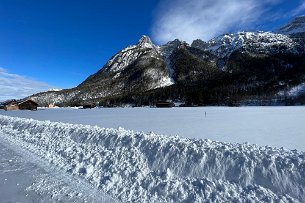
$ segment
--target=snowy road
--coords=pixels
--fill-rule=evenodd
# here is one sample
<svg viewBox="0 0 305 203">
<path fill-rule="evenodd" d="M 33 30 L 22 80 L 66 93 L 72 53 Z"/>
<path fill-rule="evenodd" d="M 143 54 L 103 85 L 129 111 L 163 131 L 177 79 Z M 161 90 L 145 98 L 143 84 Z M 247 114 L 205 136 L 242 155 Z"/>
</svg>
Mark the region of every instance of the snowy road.
<svg viewBox="0 0 305 203">
<path fill-rule="evenodd" d="M 291 150 L 295 149 L 305 151 L 305 147 L 304 143 L 305 137 L 305 127 L 304 123 L 305 117 L 305 107 L 301 106 L 293 107 L 214 107 L 180 108 L 165 109 L 149 108 L 117 108 L 85 109 L 69 109 L 65 108 L 57 109 L 50 109 L 35 111 L 0 111 L 0 114 L 17 117 L 28 118 L 32 118 L 38 120 L 46 120 L 76 124 L 96 125 L 100 127 L 113 128 L 124 127 L 122 128 L 148 133 L 152 131 L 158 134 L 173 135 L 178 135 L 184 137 L 193 138 L 208 139 L 232 143 L 244 143 L 257 144 L 261 146 L 269 145 L 275 147 L 284 147 Z"/>
<path fill-rule="evenodd" d="M 18 202 L 22 203 L 53 202 L 73 202 L 77 203 L 94 202 L 111 203 L 116 201 L 111 199 L 98 190 L 81 179 L 71 176 L 57 169 L 53 166 L 29 152 L 20 148 L 20 146 L 14 145 L 2 139 L 3 135 L 0 135 L 0 202 Z"/>
</svg>

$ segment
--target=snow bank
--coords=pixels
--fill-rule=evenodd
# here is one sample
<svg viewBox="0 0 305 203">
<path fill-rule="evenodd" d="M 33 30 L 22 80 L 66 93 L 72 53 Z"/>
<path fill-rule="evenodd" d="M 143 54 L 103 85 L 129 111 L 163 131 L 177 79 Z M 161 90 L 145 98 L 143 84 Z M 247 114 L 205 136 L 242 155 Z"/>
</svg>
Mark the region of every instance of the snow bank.
<svg viewBox="0 0 305 203">
<path fill-rule="evenodd" d="M 0 116 L 0 136 L 10 141 L 23 146 L 61 168 L 69 173 L 80 176 L 87 180 L 109 194 L 123 201 L 144 202 L 267 202 L 305 202 L 305 154 L 301 152 L 242 144 L 230 144 L 205 140 L 187 139 L 135 132 L 122 129 L 109 129 L 91 126 L 77 125 Z"/>
</svg>

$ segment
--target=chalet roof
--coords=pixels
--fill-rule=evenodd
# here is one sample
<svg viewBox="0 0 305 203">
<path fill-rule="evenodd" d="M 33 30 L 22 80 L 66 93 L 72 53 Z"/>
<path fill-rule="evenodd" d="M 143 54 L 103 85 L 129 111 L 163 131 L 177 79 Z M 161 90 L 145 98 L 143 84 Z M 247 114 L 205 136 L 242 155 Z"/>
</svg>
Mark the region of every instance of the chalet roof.
<svg viewBox="0 0 305 203">
<path fill-rule="evenodd" d="M 1 102 L 1 105 L 6 106 L 4 105 L 8 105 L 12 103 L 16 103 L 18 102 L 14 99 L 10 100 L 8 100 Z"/>
<path fill-rule="evenodd" d="M 12 100 L 8 100 L 0 103 L 1 106 L 11 105 L 9 104 L 13 105 L 11 104 L 17 104 L 19 105 L 24 103 L 28 101 L 29 101 L 35 104 L 35 105 L 39 105 L 37 103 L 32 100 L 28 99 L 23 99 L 19 100 L 13 99 Z"/>
<path fill-rule="evenodd" d="M 29 101 L 35 104 L 35 105 L 39 105 L 37 103 L 29 99 L 25 99 L 27 100 L 20 100 L 18 101 L 18 105 L 22 104 Z"/>
</svg>

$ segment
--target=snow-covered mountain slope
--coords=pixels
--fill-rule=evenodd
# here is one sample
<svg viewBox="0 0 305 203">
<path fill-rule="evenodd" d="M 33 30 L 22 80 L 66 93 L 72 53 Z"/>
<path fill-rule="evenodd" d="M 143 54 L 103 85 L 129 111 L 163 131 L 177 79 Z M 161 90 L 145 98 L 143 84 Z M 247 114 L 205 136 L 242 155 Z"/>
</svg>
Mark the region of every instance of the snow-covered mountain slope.
<svg viewBox="0 0 305 203">
<path fill-rule="evenodd" d="M 71 89 L 71 90 L 52 91 L 44 92 L 32 95 L 29 98 L 36 102 L 41 106 L 46 106 L 49 104 L 60 104 L 69 101 L 76 100 L 74 99 L 79 97 L 78 96 L 80 93 L 80 91 L 75 89 Z"/>
<path fill-rule="evenodd" d="M 205 42 L 199 39 L 195 40 L 191 46 L 182 41 L 176 40 L 169 42 L 165 45 L 157 46 L 153 44 L 148 36 L 143 36 L 136 44 L 123 49 L 116 54 L 96 73 L 90 76 L 76 88 L 54 92 L 37 94 L 29 97 L 41 105 L 46 105 L 50 102 L 65 105 L 81 105 L 87 102 L 100 102 L 105 105 L 116 103 L 120 104 L 128 102 L 139 105 L 153 104 L 160 100 L 174 99 L 179 100 L 191 100 L 186 102 L 192 104 L 225 104 L 234 102 L 226 99 L 234 97 L 239 100 L 246 95 L 250 97 L 261 95 L 276 94 L 287 87 L 281 86 L 274 85 L 284 81 L 285 86 L 296 85 L 305 78 L 305 72 L 303 68 L 305 64 L 305 33 L 291 34 L 301 31 L 304 27 L 304 15 L 296 19 L 282 29 L 281 33 L 261 32 L 241 32 L 233 34 L 225 34 Z M 193 91 L 185 86 L 192 86 Z M 233 88 L 227 89 L 230 85 Z"/>
<path fill-rule="evenodd" d="M 285 96 L 296 97 L 300 95 L 305 95 L 305 82 L 303 83 L 302 83 L 296 86 L 290 87 L 286 90 L 280 91 L 278 94 L 281 96 Z"/>
<path fill-rule="evenodd" d="M 111 77 L 113 83 L 120 83 L 124 86 L 128 86 L 128 88 L 133 85 L 129 83 L 135 82 L 134 85 L 138 84 L 138 79 L 152 79 L 146 82 L 147 85 L 141 84 L 144 90 L 154 89 L 154 88 L 166 86 L 171 85 L 168 70 L 161 54 L 158 47 L 153 44 L 148 36 L 142 36 L 142 38 L 138 41 L 137 45 L 130 46 L 124 49 L 117 54 L 113 56 L 103 68 L 95 74 L 91 76 L 78 87 L 87 86 L 91 86 L 93 81 L 95 85 L 104 83 L 104 76 Z"/>
<path fill-rule="evenodd" d="M 186 44 L 186 43 L 181 41 L 177 39 L 173 40 L 175 41 L 171 41 L 167 43 L 164 45 L 158 47 L 160 53 L 164 59 L 167 65 L 168 71 L 169 71 L 169 75 L 171 79 L 171 80 L 174 84 L 174 78 L 173 80 L 174 74 L 174 70 L 173 65 L 170 58 L 173 53 L 178 47 Z"/>
<path fill-rule="evenodd" d="M 0 134 L 4 139 L 21 146 L 35 153 L 68 173 L 80 176 L 107 193 L 125 202 L 305 202 L 305 196 L 305 154 L 301 152 L 242 144 L 230 144 L 206 140 L 199 140 L 140 133 L 121 129 L 108 129 L 90 126 L 68 124 L 0 116 Z"/>
<path fill-rule="evenodd" d="M 30 96 L 30 98 L 37 102 L 41 105 L 45 105 L 49 103 L 71 103 L 69 105 L 86 103 L 86 101 L 118 96 L 121 95 L 128 95 L 168 86 L 174 84 L 174 82 L 170 76 L 170 69 L 167 65 L 166 61 L 168 56 L 164 53 L 164 47 L 161 48 L 153 44 L 148 36 L 143 36 L 136 45 L 129 46 L 116 54 L 96 73 L 90 76 L 76 88 L 57 92 L 48 92 Z"/>
<path fill-rule="evenodd" d="M 126 48 L 122 50 L 111 58 L 107 63 L 104 68 L 108 71 L 113 72 L 118 72 L 123 70 L 134 62 L 142 55 L 149 53 L 151 57 L 159 57 L 159 53 L 156 49 L 156 46 L 152 44 L 152 43 L 149 37 L 144 35 L 138 42 L 137 45 L 133 45 Z"/>
<path fill-rule="evenodd" d="M 286 25 L 285 25 L 278 30 L 277 32 L 281 34 L 290 35 L 296 35 L 301 33 L 305 33 L 305 15 L 303 16 L 299 16 L 295 18 L 290 22 Z"/>
<path fill-rule="evenodd" d="M 196 43 L 193 43 L 193 46 L 201 49 L 207 51 L 211 52 L 221 58 L 225 58 L 230 56 L 235 50 L 246 51 L 256 53 L 268 54 L 284 52 L 289 52 L 296 53 L 297 51 L 295 47 L 298 44 L 292 40 L 292 39 L 285 35 L 280 34 L 276 34 L 269 32 L 241 32 L 234 34 L 225 34 L 210 40 L 206 43 L 199 43 L 199 40 L 196 40 Z"/>
</svg>

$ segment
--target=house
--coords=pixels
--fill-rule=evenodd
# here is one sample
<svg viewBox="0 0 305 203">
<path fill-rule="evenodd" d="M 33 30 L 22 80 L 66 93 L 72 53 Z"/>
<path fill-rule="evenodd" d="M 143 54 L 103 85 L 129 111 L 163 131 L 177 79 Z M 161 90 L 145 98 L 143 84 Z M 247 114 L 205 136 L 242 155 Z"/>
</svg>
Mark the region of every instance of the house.
<svg viewBox="0 0 305 203">
<path fill-rule="evenodd" d="M 170 100 L 166 100 L 168 101 L 159 101 L 156 103 L 156 107 L 159 108 L 171 108 L 175 106 L 175 104 Z"/>
<path fill-rule="evenodd" d="M 14 100 L 9 101 L 5 104 L 4 109 L 4 110 L 8 111 L 6 110 L 37 110 L 38 105 L 37 103 L 33 101 L 28 99 L 29 100 L 22 100 L 18 101 Z"/>
<path fill-rule="evenodd" d="M 7 110 L 5 111 L 10 110 L 18 110 L 19 109 L 18 104 L 16 100 L 9 100 L 11 101 L 7 101 L 4 105 L 4 110 Z"/>
<path fill-rule="evenodd" d="M 48 104 L 48 108 L 54 108 L 55 106 L 55 104 Z"/>
<path fill-rule="evenodd" d="M 26 101 L 22 101 L 19 103 L 18 104 L 20 110 L 37 110 L 38 104 L 35 102 L 31 100 L 24 100 Z"/>
</svg>

